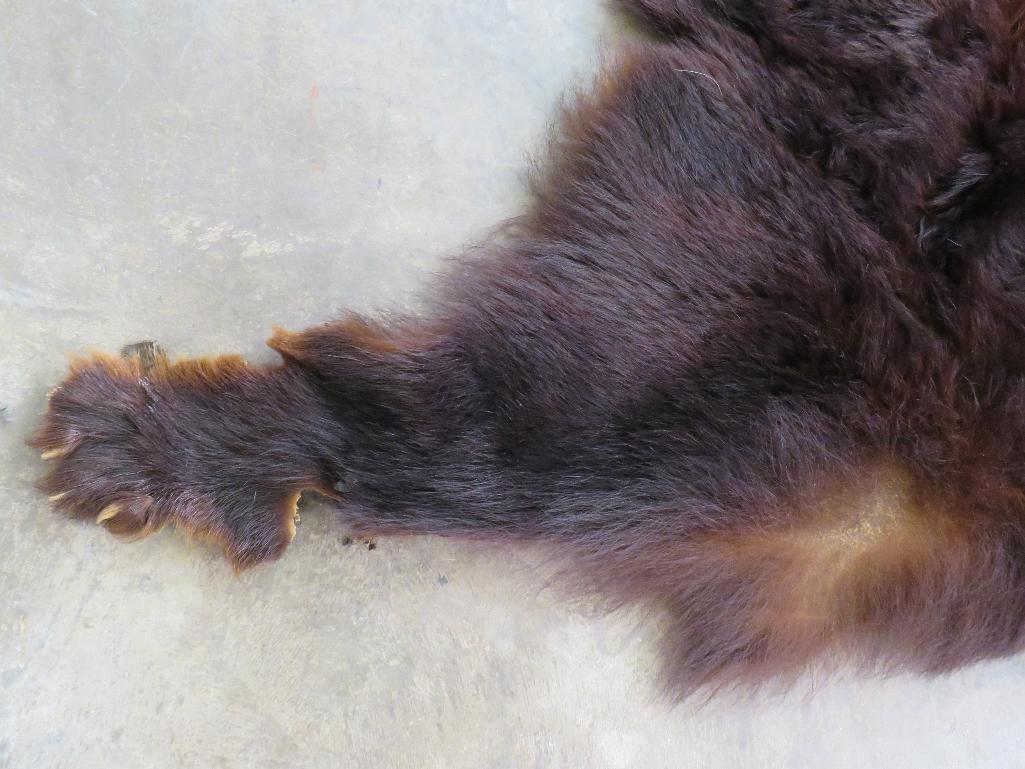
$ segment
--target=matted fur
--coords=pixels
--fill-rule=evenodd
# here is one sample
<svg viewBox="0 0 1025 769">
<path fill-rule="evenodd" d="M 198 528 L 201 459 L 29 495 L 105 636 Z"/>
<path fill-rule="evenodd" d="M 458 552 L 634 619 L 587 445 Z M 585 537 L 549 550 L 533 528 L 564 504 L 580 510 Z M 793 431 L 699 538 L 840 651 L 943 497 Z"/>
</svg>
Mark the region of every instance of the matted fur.
<svg viewBox="0 0 1025 769">
<path fill-rule="evenodd" d="M 631 45 L 566 112 L 528 211 L 486 250 L 453 268 L 427 319 L 376 323 L 357 317 L 270 340 L 285 360 L 280 367 L 251 367 L 238 358 L 178 362 L 97 357 L 78 362 L 53 398 L 35 443 L 56 465 L 43 484 L 65 512 L 92 517 L 117 534 L 144 534 L 170 522 L 220 542 L 238 568 L 280 555 L 295 532 L 291 518 L 298 492 L 312 487 L 334 498 L 340 516 L 361 534 L 419 533 L 547 543 L 570 558 L 576 584 L 619 603 L 642 603 L 666 613 L 667 682 L 672 692 L 790 672 L 828 653 L 880 668 L 935 672 L 1020 649 L 1025 641 L 1025 64 L 1016 29 L 1021 4 L 991 0 L 624 0 L 623 5 L 655 34 Z"/>
</svg>

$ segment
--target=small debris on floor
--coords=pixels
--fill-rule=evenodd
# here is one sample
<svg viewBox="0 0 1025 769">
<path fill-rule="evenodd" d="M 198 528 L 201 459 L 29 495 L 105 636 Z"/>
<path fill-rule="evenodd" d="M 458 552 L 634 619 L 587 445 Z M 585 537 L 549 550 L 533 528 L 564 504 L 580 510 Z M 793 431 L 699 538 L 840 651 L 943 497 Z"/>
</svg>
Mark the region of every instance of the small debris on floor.
<svg viewBox="0 0 1025 769">
<path fill-rule="evenodd" d="M 351 545 L 357 540 L 366 546 L 367 550 L 376 550 L 378 545 L 375 539 L 371 537 L 360 537 L 354 538 L 350 536 L 344 536 L 341 541 L 341 544 L 346 547 Z"/>
</svg>

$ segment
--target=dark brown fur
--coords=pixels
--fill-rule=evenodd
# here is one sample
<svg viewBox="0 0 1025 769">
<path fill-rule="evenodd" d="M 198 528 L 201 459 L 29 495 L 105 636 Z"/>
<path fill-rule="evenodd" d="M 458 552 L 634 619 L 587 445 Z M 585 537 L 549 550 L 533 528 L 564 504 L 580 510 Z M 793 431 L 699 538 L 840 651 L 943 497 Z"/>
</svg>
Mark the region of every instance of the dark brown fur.
<svg viewBox="0 0 1025 769">
<path fill-rule="evenodd" d="M 98 517 L 113 533 L 143 534 L 170 522 L 220 542 L 238 568 L 280 555 L 293 536 L 292 513 L 300 490 L 314 488 L 335 499 L 339 514 L 360 534 L 417 533 L 547 543 L 571 555 L 575 584 L 619 602 L 641 602 L 666 612 L 668 682 L 673 691 L 788 672 L 834 651 L 874 667 L 935 672 L 1022 649 L 1025 637 L 1025 55 L 1017 42 L 1021 3 L 972 0 L 622 0 L 656 38 L 634 44 L 567 113 L 529 211 L 480 257 L 454 268 L 428 319 L 380 323 L 354 318 L 271 339 L 284 364 L 260 369 L 235 358 L 183 362 L 97 357 L 80 361 L 54 395 L 35 443 L 56 463 L 44 486 L 68 514 Z"/>
</svg>

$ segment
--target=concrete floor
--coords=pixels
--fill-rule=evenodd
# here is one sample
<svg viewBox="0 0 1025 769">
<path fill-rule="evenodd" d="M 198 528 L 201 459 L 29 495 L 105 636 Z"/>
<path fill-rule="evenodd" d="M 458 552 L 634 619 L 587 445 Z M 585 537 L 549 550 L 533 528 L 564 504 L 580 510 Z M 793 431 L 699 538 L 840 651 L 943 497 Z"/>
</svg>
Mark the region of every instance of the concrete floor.
<svg viewBox="0 0 1025 769">
<path fill-rule="evenodd" d="M 324 511 L 307 511 L 297 539 L 281 562 L 235 577 L 218 555 L 169 532 L 127 547 L 96 528 L 59 519 L 31 486 L 43 466 L 23 444 L 70 352 L 151 338 L 182 354 L 241 351 L 254 360 L 271 360 L 261 343 L 272 324 L 298 329 L 351 309 L 408 305 L 440 259 L 517 209 L 529 152 L 538 147 L 560 92 L 592 70 L 601 46 L 624 34 L 601 0 L 282 0 L 146 2 L 127 0 L 0 0 L 0 485 L 8 507 L 0 525 L 0 767 L 374 767 L 515 768 L 846 767 L 1025 767 L 1025 658 L 978 666 L 946 679 L 808 682 L 788 694 L 668 708 L 655 696 L 653 635 L 626 616 L 601 617 L 558 603 L 521 553 L 491 553 L 439 540 L 382 541 L 376 551 L 346 545 Z"/>
</svg>

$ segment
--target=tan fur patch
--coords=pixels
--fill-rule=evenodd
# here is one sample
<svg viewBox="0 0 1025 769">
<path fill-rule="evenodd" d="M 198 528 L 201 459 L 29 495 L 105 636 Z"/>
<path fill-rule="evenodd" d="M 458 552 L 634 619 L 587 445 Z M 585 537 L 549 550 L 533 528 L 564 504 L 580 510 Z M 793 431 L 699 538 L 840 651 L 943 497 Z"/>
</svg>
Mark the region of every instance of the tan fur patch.
<svg viewBox="0 0 1025 769">
<path fill-rule="evenodd" d="M 909 478 L 893 467 L 879 467 L 853 482 L 846 482 L 800 500 L 789 525 L 728 537 L 727 557 L 733 559 L 732 569 L 753 588 L 746 631 L 753 637 L 771 638 L 773 646 L 802 657 L 819 651 L 862 623 L 875 611 L 890 611 L 893 596 L 914 593 L 921 579 L 928 579 L 937 553 L 947 552 L 958 531 L 949 516 L 939 509 L 925 508 L 915 495 Z"/>
</svg>

